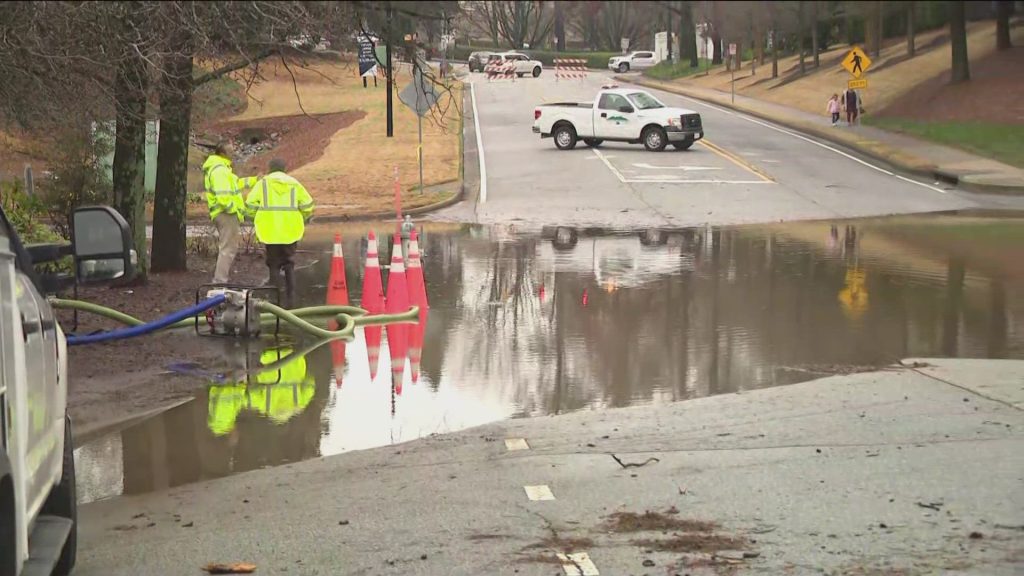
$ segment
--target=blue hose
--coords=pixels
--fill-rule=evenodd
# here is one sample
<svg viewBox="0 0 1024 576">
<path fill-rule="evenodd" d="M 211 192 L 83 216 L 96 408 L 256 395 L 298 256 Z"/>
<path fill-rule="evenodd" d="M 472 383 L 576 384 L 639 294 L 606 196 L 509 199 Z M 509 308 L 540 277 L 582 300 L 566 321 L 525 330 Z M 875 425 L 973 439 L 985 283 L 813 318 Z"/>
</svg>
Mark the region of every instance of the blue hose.
<svg viewBox="0 0 1024 576">
<path fill-rule="evenodd" d="M 227 299 L 224 295 L 218 295 L 193 306 L 176 312 L 159 319 L 141 325 L 93 334 L 78 336 L 69 336 L 66 343 L 70 346 L 88 344 L 125 339 L 143 335 L 165 328 L 181 321 L 198 315 L 222 303 Z"/>
</svg>

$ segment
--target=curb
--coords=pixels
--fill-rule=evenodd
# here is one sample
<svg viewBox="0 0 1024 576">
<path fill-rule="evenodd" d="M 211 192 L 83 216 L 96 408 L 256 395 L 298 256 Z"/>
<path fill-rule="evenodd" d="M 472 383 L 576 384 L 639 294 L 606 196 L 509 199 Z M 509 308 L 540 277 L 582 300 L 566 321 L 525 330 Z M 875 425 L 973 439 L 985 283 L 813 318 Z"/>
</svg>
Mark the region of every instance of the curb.
<svg viewBox="0 0 1024 576">
<path fill-rule="evenodd" d="M 837 138 L 830 132 L 817 127 L 781 119 L 759 111 L 727 102 L 712 100 L 679 87 L 663 85 L 658 82 L 640 78 L 631 79 L 615 76 L 616 81 L 627 82 L 684 96 L 733 110 L 793 129 L 843 147 L 851 151 L 880 163 L 894 167 L 901 171 L 921 177 L 959 186 L 963 190 L 973 193 L 1007 195 L 1024 195 L 1024 186 L 991 184 L 971 181 L 971 175 L 960 175 L 943 170 L 930 163 L 925 168 L 898 161 L 899 152 L 883 144 L 891 153 L 887 154 Z"/>
<path fill-rule="evenodd" d="M 464 182 L 460 180 L 459 185 L 458 192 L 449 198 L 428 205 L 406 210 L 403 210 L 403 215 L 418 216 L 448 207 L 462 201 L 465 194 L 465 187 Z M 386 220 L 395 216 L 393 211 L 353 215 L 331 215 L 315 218 L 316 223 L 355 222 L 362 221 Z"/>
</svg>

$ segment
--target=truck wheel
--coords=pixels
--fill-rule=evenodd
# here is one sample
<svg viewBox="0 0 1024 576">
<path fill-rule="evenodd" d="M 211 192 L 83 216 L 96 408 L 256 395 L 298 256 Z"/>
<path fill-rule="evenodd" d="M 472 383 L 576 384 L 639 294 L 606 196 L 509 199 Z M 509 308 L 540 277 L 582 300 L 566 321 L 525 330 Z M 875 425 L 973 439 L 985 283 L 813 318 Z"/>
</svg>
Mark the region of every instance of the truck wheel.
<svg viewBox="0 0 1024 576">
<path fill-rule="evenodd" d="M 679 150 L 686 150 L 690 148 L 693 144 L 695 140 L 690 139 L 680 142 L 672 142 L 673 147 Z"/>
<path fill-rule="evenodd" d="M 645 147 L 648 151 L 653 151 L 660 152 L 667 146 L 667 137 L 664 130 L 660 127 L 654 126 L 650 126 L 643 131 L 642 140 Z"/>
<path fill-rule="evenodd" d="M 70 418 L 66 418 L 63 458 L 63 469 L 60 482 L 51 492 L 42 508 L 42 513 L 70 519 L 73 524 L 56 566 L 52 572 L 53 576 L 66 576 L 71 573 L 76 561 L 77 537 L 77 500 L 75 470 L 73 451 L 73 441 Z"/>
<path fill-rule="evenodd" d="M 542 69 L 540 66 L 536 66 L 533 70 L 531 75 L 535 78 L 540 76 L 542 71 Z"/>
<path fill-rule="evenodd" d="M 592 147 L 597 147 L 603 143 L 603 139 L 598 139 L 586 138 L 582 140 L 587 146 Z"/>
<path fill-rule="evenodd" d="M 618 67 L 618 72 L 621 73 L 625 73 L 629 71 L 629 65 L 626 63 L 620 63 Z"/>
<path fill-rule="evenodd" d="M 573 126 L 569 124 L 563 124 L 557 127 L 556 127 L 553 133 L 553 138 L 558 149 L 563 150 L 571 150 L 576 146 L 577 140 L 577 134 Z"/>
</svg>

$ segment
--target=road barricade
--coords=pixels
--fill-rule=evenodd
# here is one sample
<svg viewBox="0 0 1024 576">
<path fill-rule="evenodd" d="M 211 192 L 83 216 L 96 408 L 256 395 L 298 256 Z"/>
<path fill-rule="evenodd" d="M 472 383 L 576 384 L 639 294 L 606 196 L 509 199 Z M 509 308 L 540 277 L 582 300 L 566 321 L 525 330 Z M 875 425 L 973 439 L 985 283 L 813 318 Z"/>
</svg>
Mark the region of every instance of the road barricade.
<svg viewBox="0 0 1024 576">
<path fill-rule="evenodd" d="M 484 69 L 487 75 L 488 81 L 511 79 L 514 83 L 516 76 L 516 64 L 487 64 Z"/>
<path fill-rule="evenodd" d="M 554 59 L 555 70 L 555 77 L 557 82 L 560 78 L 569 79 L 586 79 L 588 72 L 586 65 L 587 61 L 584 59 Z"/>
</svg>

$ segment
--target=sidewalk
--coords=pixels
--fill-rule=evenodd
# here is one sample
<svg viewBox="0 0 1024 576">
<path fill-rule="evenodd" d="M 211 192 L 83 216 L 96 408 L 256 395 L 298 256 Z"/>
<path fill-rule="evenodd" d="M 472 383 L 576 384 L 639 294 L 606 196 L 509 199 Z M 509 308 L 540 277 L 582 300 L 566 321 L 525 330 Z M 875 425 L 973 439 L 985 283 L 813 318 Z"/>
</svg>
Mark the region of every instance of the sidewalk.
<svg viewBox="0 0 1024 576">
<path fill-rule="evenodd" d="M 993 576 L 1019 574 L 1024 567 L 1024 494 L 1019 485 L 1024 463 L 1024 360 L 925 360 L 878 371 L 663 405 L 576 412 L 561 416 L 508 420 L 456 433 L 243 474 L 148 495 L 120 497 L 81 507 L 77 576 L 136 574 L 196 575 L 207 562 L 253 562 L 261 574 L 467 575 L 492 574 L 527 576 L 661 574 L 946 574 Z"/>
<path fill-rule="evenodd" d="M 639 77 L 616 77 L 619 81 L 633 83 L 690 97 L 740 111 L 845 146 L 866 156 L 920 176 L 956 184 L 967 190 L 991 194 L 1024 194 L 1024 170 L 961 150 L 869 126 L 841 127 L 832 128 L 826 115 L 816 115 L 792 108 L 736 94 L 733 104 L 728 92 L 692 86 L 675 82 L 662 82 Z"/>
</svg>

